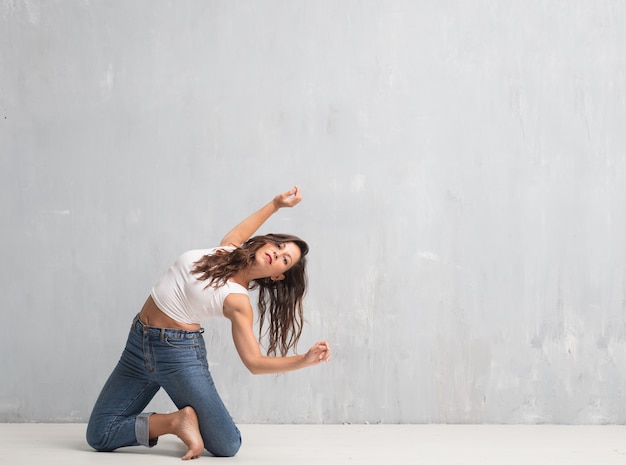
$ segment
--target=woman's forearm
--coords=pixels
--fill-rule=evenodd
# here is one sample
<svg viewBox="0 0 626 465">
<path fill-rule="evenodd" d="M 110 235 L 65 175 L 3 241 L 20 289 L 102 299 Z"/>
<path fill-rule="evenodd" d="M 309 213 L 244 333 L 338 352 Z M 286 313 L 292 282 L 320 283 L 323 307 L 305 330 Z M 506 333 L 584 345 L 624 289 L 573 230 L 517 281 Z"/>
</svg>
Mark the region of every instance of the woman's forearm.
<svg viewBox="0 0 626 465">
<path fill-rule="evenodd" d="M 255 360 L 243 362 L 251 373 L 256 375 L 265 374 L 274 374 L 297 370 L 308 366 L 305 359 L 305 355 L 294 355 L 296 356 L 280 357 L 262 356 Z"/>
<path fill-rule="evenodd" d="M 267 219 L 275 213 L 278 209 L 273 200 L 249 216 L 236 226 L 222 239 L 221 244 L 222 246 L 231 245 L 238 247 L 253 235 Z"/>
</svg>

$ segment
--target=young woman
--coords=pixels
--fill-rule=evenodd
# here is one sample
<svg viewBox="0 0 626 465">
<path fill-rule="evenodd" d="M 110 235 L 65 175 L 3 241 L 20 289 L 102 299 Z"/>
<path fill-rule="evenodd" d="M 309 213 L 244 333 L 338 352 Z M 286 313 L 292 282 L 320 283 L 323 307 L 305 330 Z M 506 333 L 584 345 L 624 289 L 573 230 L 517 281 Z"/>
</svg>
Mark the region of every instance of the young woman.
<svg viewBox="0 0 626 465">
<path fill-rule="evenodd" d="M 98 451 L 111 451 L 120 447 L 137 445 L 154 446 L 161 435 L 176 434 L 188 448 L 183 460 L 198 458 L 204 448 L 215 456 L 234 456 L 240 448 L 241 436 L 219 396 L 213 383 L 206 358 L 206 351 L 200 322 L 210 317 L 227 317 L 231 322 L 233 342 L 244 365 L 254 374 L 279 373 L 315 365 L 330 360 L 330 347 L 325 341 L 314 344 L 306 354 L 287 356 L 287 352 L 296 345 L 302 330 L 302 301 L 306 288 L 305 264 L 308 244 L 294 236 L 272 234 L 249 238 L 279 208 L 292 207 L 302 201 L 298 186 L 280 195 L 244 220 L 225 236 L 217 248 L 184 252 L 156 284 L 141 311 L 134 319 L 123 354 L 96 401 L 87 429 L 87 442 Z M 141 412 L 162 386 L 179 410 L 169 414 L 147 413 Z M 247 292 L 258 287 L 259 339 L 266 329 L 268 336 L 268 354 L 263 356 L 253 328 L 253 310 Z"/>
</svg>

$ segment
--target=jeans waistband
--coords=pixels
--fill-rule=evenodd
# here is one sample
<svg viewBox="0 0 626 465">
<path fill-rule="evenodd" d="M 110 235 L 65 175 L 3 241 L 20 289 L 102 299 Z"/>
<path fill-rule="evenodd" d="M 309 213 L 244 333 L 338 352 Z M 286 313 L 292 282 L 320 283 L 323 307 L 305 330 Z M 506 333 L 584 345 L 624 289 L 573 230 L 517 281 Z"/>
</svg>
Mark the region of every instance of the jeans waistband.
<svg viewBox="0 0 626 465">
<path fill-rule="evenodd" d="M 193 331 L 168 328 L 162 328 L 146 325 L 142 323 L 138 313 L 134 319 L 132 325 L 132 329 L 136 330 L 143 333 L 148 332 L 161 337 L 165 336 L 171 339 L 190 339 L 200 337 L 204 332 L 204 328 L 199 328 L 201 329 Z"/>
</svg>

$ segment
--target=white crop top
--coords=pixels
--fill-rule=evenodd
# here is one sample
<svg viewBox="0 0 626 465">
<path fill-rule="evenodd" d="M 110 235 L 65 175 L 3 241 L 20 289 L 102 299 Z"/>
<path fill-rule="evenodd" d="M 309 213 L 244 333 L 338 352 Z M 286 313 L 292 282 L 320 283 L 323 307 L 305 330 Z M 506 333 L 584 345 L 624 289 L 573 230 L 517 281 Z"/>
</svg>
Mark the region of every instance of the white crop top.
<svg viewBox="0 0 626 465">
<path fill-rule="evenodd" d="M 248 295 L 247 289 L 239 284 L 228 281 L 223 285 L 216 288 L 207 285 L 208 281 L 198 280 L 199 274 L 191 274 L 194 263 L 204 256 L 213 254 L 218 250 L 233 250 L 235 247 L 219 247 L 210 249 L 191 250 L 183 253 L 160 279 L 151 290 L 151 295 L 158 308 L 167 315 L 180 323 L 191 324 L 197 324 L 211 317 L 223 316 L 223 307 L 226 297 L 232 293 Z"/>
</svg>

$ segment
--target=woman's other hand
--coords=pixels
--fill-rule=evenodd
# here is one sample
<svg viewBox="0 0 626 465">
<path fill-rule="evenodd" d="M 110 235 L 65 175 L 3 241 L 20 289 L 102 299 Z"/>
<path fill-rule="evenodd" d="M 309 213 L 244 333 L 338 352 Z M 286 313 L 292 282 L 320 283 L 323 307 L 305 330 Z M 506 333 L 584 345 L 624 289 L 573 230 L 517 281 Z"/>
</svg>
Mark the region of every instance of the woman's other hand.
<svg viewBox="0 0 626 465">
<path fill-rule="evenodd" d="M 292 207 L 298 204 L 302 199 L 300 190 L 298 186 L 294 186 L 292 189 L 284 193 L 277 195 L 273 200 L 274 205 L 276 209 L 287 207 Z"/>
<path fill-rule="evenodd" d="M 330 346 L 327 342 L 323 341 L 324 342 L 318 342 L 311 347 L 305 356 L 305 360 L 308 365 L 315 365 L 322 362 L 326 362 L 330 361 L 331 355 L 330 350 Z"/>
</svg>

